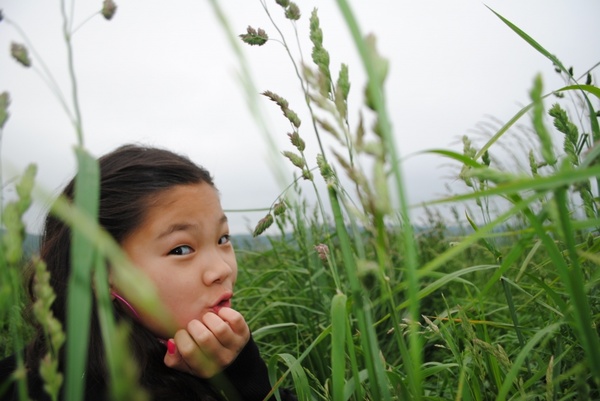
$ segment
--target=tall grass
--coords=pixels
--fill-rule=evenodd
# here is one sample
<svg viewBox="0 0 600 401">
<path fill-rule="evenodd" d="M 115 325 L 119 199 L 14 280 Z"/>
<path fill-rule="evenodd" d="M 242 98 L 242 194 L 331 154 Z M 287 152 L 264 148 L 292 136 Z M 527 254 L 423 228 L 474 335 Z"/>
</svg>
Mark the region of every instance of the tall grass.
<svg viewBox="0 0 600 401">
<path fill-rule="evenodd" d="M 309 19 L 313 66 L 294 65 L 307 98 L 314 129 L 301 131 L 283 96 L 268 92 L 292 124 L 292 143 L 299 153 L 283 152 L 307 181 L 315 179 L 297 139 L 305 135 L 332 136 L 339 145 L 318 155 L 317 164 L 329 196 L 331 211 L 318 216 L 300 202 L 283 216 L 262 219 L 255 234 L 265 230 L 265 224 L 280 219 L 280 240 L 273 238 L 270 252 L 244 257 L 249 305 L 260 292 L 260 312 L 249 308 L 248 315 L 257 315 L 253 325 L 278 327 L 269 337 L 271 343 L 298 344 L 322 350 L 299 354 L 311 385 L 301 393 L 324 399 L 495 399 L 541 397 L 549 399 L 598 396 L 600 349 L 598 341 L 597 260 L 588 249 L 596 249 L 598 236 L 597 186 L 595 196 L 591 191 L 600 171 L 592 161 L 597 159 L 598 128 L 594 103 L 599 91 L 591 82 L 581 86 L 557 58 L 502 16 L 497 17 L 535 49 L 545 55 L 570 81 L 566 87 L 544 94 L 540 76 L 534 82 L 530 102 L 478 149 L 471 146 L 462 154 L 447 150 L 430 150 L 463 166 L 460 176 L 472 191 L 430 203 L 436 205 L 473 200 L 478 205 L 484 225 L 479 227 L 467 214 L 474 233 L 450 239 L 451 230 L 434 239 L 416 236 L 410 221 L 402 177 L 382 89 L 387 68 L 385 60 L 378 54 L 374 38 L 362 35 L 348 3 L 338 1 L 368 75 L 364 108 L 373 112 L 374 127 L 366 128 L 360 116 L 347 116 L 347 69 L 343 65 L 335 83 L 316 10 Z M 528 174 L 496 169 L 489 159 L 495 145 L 514 124 L 529 115 L 540 148 L 531 150 L 531 170 Z M 591 135 L 578 137 L 566 112 L 556 105 L 550 111 L 555 127 L 564 136 L 563 155 L 555 151 L 556 134 L 547 129 L 544 99 L 572 91 L 587 111 Z M 240 35 L 246 44 L 268 45 L 268 29 L 262 28 Z M 299 11 L 293 2 L 277 2 L 285 18 L 296 24 Z M 274 287 L 259 273 L 264 265 L 277 266 L 280 279 Z M 282 228 L 286 222 L 293 228 L 296 249 L 284 244 L 286 234 Z M 509 206 L 493 215 L 487 205 L 499 198 Z M 349 176 L 354 195 L 340 184 L 339 173 Z M 320 251 L 320 243 L 327 245 L 330 252 L 321 263 L 316 256 Z M 370 175 L 357 164 L 367 158 L 374 167 Z M 286 311 L 291 303 L 294 309 L 309 308 L 300 321 L 297 313 Z M 473 260 L 477 247 L 486 251 Z M 276 301 L 289 298 L 285 306 Z M 271 17 L 276 32 L 282 32 Z M 324 345 L 323 334 L 331 338 Z M 270 268 L 264 275 L 275 276 Z M 296 381 L 296 388 L 307 383 Z"/>
<path fill-rule="evenodd" d="M 276 31 L 299 81 L 305 105 L 290 105 L 283 95 L 264 90 L 265 100 L 273 101 L 290 125 L 290 148 L 281 155 L 297 169 L 297 176 L 258 224 L 253 234 L 267 236 L 267 248 L 238 247 L 240 271 L 237 300 L 267 361 L 274 386 L 293 386 L 300 400 L 375 400 L 600 399 L 600 302 L 598 186 L 600 148 L 596 106 L 600 93 L 589 72 L 579 79 L 543 46 L 497 13 L 499 20 L 552 62 L 568 83 L 563 87 L 544 93 L 542 77 L 536 77 L 531 88 L 531 102 L 480 145 L 465 137 L 463 153 L 441 148 L 427 151 L 455 164 L 464 188 L 461 193 L 428 203 L 426 228 L 411 223 L 396 139 L 403 135 L 391 129 L 384 89 L 387 65 L 372 36 L 364 36 L 347 1 L 338 0 L 339 9 L 348 26 L 367 75 L 364 103 L 356 116 L 349 113 L 348 99 L 351 83 L 348 66 L 342 65 L 337 73 L 332 72 L 317 9 L 306 19 L 297 4 L 285 0 L 259 2 L 273 24 L 269 29 L 249 28 L 240 38 L 250 45 L 269 45 L 268 29 Z M 98 304 L 113 399 L 143 399 L 147 396 L 138 386 L 126 344 L 126 329 L 115 322 L 109 304 L 106 263 L 110 263 L 127 297 L 158 317 L 165 318 L 150 283 L 131 266 L 122 251 L 97 224 L 98 166 L 85 149 L 71 44 L 74 22 L 61 2 L 72 92 L 69 102 L 56 87 L 58 99 L 72 118 L 79 144 L 75 150 L 79 167 L 73 204 L 60 198 L 50 211 L 73 227 L 73 272 L 70 280 L 66 340 L 67 364 L 63 382 L 67 399 L 81 399 L 87 344 L 85 332 L 94 296 Z M 26 399 L 22 350 L 29 333 L 22 319 L 24 297 L 21 284 L 23 228 L 20 217 L 29 205 L 34 172 L 31 167 L 19 185 L 20 200 L 5 206 L 2 215 L 5 228 L 0 261 L 0 297 L 5 353 L 17 352 L 18 368 L 12 379 L 18 381 L 21 398 Z M 511 127 L 529 120 L 537 147 L 530 149 L 527 172 L 502 168 L 494 162 L 494 153 Z M 55 339 L 44 376 L 55 395 L 63 380 L 53 361 L 61 345 L 61 330 L 47 313 L 52 291 L 44 283 L 44 268 L 38 265 L 40 290 L 47 295 L 37 320 Z M 306 23 L 311 43 L 311 66 L 299 63 L 279 25 Z M 238 41 L 217 1 L 211 2 L 213 8 L 241 61 L 244 88 L 255 113 L 261 113 L 251 98 L 257 92 Z M 307 159 L 305 139 L 314 134 L 319 147 L 316 161 Z M 305 181 L 316 194 L 317 205 L 309 204 L 301 194 Z M 311 123 L 302 125 L 295 109 L 305 106 Z M 444 219 L 437 208 L 450 206 L 456 221 Z M 569 116 L 575 113 L 588 116 L 579 126 Z M 554 97 L 557 103 L 548 110 L 545 102 Z M 2 97 L 3 113 L 10 103 Z"/>
</svg>

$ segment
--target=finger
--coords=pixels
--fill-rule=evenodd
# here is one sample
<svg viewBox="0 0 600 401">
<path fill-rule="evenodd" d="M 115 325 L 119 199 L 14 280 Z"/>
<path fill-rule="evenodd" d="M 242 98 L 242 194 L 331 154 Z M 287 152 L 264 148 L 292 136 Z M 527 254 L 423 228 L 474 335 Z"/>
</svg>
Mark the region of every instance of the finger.
<svg viewBox="0 0 600 401">
<path fill-rule="evenodd" d="M 175 342 L 177 346 L 177 351 L 181 356 L 181 362 L 176 365 L 176 369 L 205 378 L 213 376 L 221 370 L 218 364 L 213 357 L 205 353 L 197 344 L 195 340 L 187 330 L 180 329 L 175 335 Z"/>
<path fill-rule="evenodd" d="M 238 337 L 229 324 L 216 314 L 211 312 L 205 314 L 202 318 L 202 322 L 206 327 L 215 337 L 223 347 L 230 348 L 235 345 L 237 345 Z"/>
<path fill-rule="evenodd" d="M 177 348 L 173 339 L 169 339 L 167 342 L 167 350 L 164 357 L 164 363 L 169 367 L 173 368 L 177 368 L 182 362 L 182 357 Z"/>
<path fill-rule="evenodd" d="M 234 333 L 244 338 L 246 343 L 250 336 L 250 331 L 248 326 L 243 316 L 237 311 L 233 309 L 229 308 L 221 308 L 218 312 L 218 316 L 223 320 L 230 326 Z"/>
<path fill-rule="evenodd" d="M 178 349 L 175 343 L 174 339 L 169 339 L 167 343 L 167 350 L 165 355 L 164 360 L 165 365 L 171 368 L 187 373 L 196 375 L 196 372 L 186 363 Z"/>
<path fill-rule="evenodd" d="M 234 349 L 230 349 L 222 345 L 212 331 L 203 323 L 197 320 L 193 320 L 188 323 L 187 330 L 190 336 L 194 341 L 196 345 L 202 353 L 205 360 L 209 360 L 211 364 L 215 364 L 222 367 L 227 366 L 237 355 L 239 351 L 234 344 Z"/>
<path fill-rule="evenodd" d="M 222 346 L 218 340 L 213 332 L 202 322 L 198 320 L 194 319 L 188 323 L 187 327 L 187 331 L 198 347 L 206 354 L 212 355 L 216 353 Z"/>
</svg>

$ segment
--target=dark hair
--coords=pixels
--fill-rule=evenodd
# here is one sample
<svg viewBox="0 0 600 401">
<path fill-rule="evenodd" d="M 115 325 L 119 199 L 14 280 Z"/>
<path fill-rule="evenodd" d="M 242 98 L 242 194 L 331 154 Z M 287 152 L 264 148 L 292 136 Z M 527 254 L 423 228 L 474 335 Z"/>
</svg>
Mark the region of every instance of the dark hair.
<svg viewBox="0 0 600 401">
<path fill-rule="evenodd" d="M 215 186 L 207 170 L 195 164 L 187 158 L 166 150 L 136 145 L 125 145 L 99 158 L 100 184 L 99 222 L 119 244 L 129 234 L 142 224 L 148 207 L 160 193 L 175 186 L 205 183 Z M 114 302 L 116 318 L 131 320 L 131 346 L 142 374 L 141 381 L 155 399 L 186 399 L 197 398 L 201 394 L 212 394 L 203 380 L 166 367 L 163 362 L 165 348 L 150 331 L 128 317 L 118 304 Z M 50 277 L 50 282 L 56 293 L 56 299 L 52 307 L 54 315 L 65 325 L 66 319 L 67 284 L 70 270 L 70 253 L 71 235 L 69 227 L 59 219 L 49 214 L 45 222 L 40 251 L 41 258 L 46 262 Z M 94 303 L 91 320 L 90 341 L 87 369 L 87 391 L 106 391 L 106 369 L 98 319 Z M 37 366 L 45 353 L 43 333 L 39 333 L 28 350 L 27 361 L 30 369 Z M 68 199 L 73 199 L 74 179 L 64 189 L 63 193 Z M 65 362 L 63 353 L 60 362 Z"/>
</svg>

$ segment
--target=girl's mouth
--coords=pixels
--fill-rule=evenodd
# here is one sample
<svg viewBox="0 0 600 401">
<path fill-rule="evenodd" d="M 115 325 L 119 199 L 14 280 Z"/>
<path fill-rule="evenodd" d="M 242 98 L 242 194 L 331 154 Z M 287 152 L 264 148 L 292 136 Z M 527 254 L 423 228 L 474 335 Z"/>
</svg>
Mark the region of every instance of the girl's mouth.
<svg viewBox="0 0 600 401">
<path fill-rule="evenodd" d="M 231 295 L 229 294 L 225 296 L 222 299 L 210 308 L 214 311 L 214 313 L 218 314 L 219 310 L 223 308 L 231 308 Z"/>
</svg>

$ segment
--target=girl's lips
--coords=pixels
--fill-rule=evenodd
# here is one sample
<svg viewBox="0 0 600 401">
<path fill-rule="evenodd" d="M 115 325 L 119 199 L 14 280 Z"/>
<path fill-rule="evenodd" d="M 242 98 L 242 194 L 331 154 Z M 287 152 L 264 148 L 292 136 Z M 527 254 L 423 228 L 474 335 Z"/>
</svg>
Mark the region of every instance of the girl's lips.
<svg viewBox="0 0 600 401">
<path fill-rule="evenodd" d="M 219 310 L 225 307 L 227 308 L 231 308 L 231 299 L 233 294 L 229 293 L 227 293 L 220 297 L 218 301 L 210 308 L 214 313 L 218 314 Z"/>
</svg>

